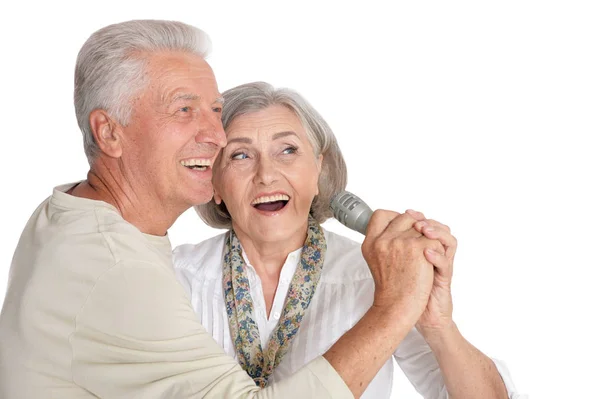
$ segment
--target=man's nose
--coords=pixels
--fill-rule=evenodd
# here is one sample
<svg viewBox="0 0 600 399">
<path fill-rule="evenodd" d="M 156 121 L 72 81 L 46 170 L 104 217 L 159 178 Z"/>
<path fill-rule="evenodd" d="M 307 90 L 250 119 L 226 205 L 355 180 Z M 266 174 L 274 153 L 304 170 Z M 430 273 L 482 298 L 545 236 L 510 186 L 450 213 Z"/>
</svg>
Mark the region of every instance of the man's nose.
<svg viewBox="0 0 600 399">
<path fill-rule="evenodd" d="M 216 146 L 220 149 L 225 147 L 227 143 L 225 132 L 221 121 L 220 114 L 212 112 L 214 113 L 205 114 L 199 116 L 199 124 L 197 133 L 195 139 L 198 144 L 212 144 Z"/>
</svg>

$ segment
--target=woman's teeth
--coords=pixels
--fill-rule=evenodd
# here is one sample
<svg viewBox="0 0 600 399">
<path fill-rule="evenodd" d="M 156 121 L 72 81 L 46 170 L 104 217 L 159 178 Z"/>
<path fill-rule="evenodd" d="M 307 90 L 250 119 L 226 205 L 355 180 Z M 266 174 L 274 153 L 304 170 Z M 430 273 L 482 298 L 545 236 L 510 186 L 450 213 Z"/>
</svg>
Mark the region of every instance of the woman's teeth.
<svg viewBox="0 0 600 399">
<path fill-rule="evenodd" d="M 275 212 L 280 210 L 286 206 L 290 198 L 288 195 L 282 194 L 275 194 L 277 195 L 265 196 L 259 197 L 252 201 L 252 205 L 257 209 L 263 211 L 271 212 Z"/>
<path fill-rule="evenodd" d="M 254 206 L 259 204 L 280 201 L 289 201 L 290 197 L 288 195 L 282 194 L 276 194 L 278 195 L 266 196 L 260 197 L 253 200 L 251 204 L 252 205 Z"/>
<path fill-rule="evenodd" d="M 288 201 L 285 201 L 282 200 L 278 201 L 261 203 L 254 205 L 255 208 L 262 211 L 273 212 L 274 212 L 278 211 L 282 209 L 287 205 Z"/>
</svg>

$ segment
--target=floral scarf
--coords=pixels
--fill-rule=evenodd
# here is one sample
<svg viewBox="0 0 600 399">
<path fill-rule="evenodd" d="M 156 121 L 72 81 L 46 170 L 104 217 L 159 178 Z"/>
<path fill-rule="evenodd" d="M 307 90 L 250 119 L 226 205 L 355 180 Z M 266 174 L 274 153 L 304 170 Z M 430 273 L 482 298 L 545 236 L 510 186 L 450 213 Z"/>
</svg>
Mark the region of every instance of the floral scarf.
<svg viewBox="0 0 600 399">
<path fill-rule="evenodd" d="M 258 386 L 265 387 L 270 376 L 288 350 L 314 294 L 321 275 L 326 247 L 326 243 L 321 226 L 309 215 L 307 237 L 302 250 L 301 260 L 293 276 L 280 319 L 269 340 L 267 349 L 263 352 L 258 327 L 253 317 L 254 310 L 240 242 L 232 229 L 226 238 L 223 268 L 223 283 L 225 300 L 231 334 L 240 364 L 253 379 Z"/>
</svg>

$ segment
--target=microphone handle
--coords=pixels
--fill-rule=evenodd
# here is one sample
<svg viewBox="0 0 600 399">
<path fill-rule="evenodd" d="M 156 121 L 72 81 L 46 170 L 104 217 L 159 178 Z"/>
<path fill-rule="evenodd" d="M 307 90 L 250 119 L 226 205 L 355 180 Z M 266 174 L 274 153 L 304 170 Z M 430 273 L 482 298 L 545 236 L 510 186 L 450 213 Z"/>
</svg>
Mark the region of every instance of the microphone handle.
<svg viewBox="0 0 600 399">
<path fill-rule="evenodd" d="M 347 191 L 343 191 L 335 195 L 330 202 L 330 206 L 336 219 L 349 228 L 365 235 L 368 223 L 373 213 L 373 212 L 369 206 L 357 196 Z"/>
</svg>

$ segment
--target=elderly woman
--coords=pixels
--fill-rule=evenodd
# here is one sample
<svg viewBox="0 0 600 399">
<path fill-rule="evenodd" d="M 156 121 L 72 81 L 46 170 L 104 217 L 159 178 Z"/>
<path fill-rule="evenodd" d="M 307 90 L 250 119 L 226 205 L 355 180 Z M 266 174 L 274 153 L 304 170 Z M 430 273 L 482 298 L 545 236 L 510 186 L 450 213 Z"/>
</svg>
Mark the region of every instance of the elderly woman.
<svg viewBox="0 0 600 399">
<path fill-rule="evenodd" d="M 267 83 L 250 83 L 226 91 L 222 120 L 227 136 L 227 144 L 213 167 L 214 200 L 197 208 L 199 215 L 210 226 L 228 231 L 198 244 L 180 246 L 173 251 L 176 273 L 187 290 L 201 322 L 228 354 L 236 358 L 261 387 L 289 375 L 325 351 L 359 320 L 373 302 L 374 286 L 369 268 L 362 255 L 360 244 L 323 229 L 319 224 L 332 216 L 328 205 L 332 195 L 344 189 L 346 184 L 346 167 L 335 137 L 326 122 L 300 95 L 288 89 L 275 89 Z M 442 370 L 434 353 L 418 330 L 413 328 L 393 356 L 415 388 L 426 398 L 446 398 L 446 384 L 472 384 L 475 374 L 466 376 L 456 372 Z M 390 358 L 364 393 L 363 398 L 385 398 L 391 395 L 394 359 Z M 484 368 L 502 383 L 492 361 L 471 346 L 478 353 L 471 368 Z M 517 398 L 506 371 L 501 364 L 497 364 L 510 398 Z"/>
</svg>

